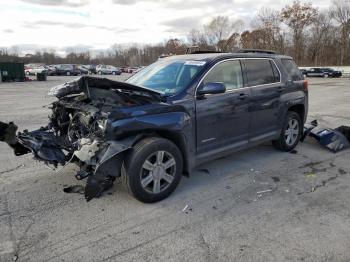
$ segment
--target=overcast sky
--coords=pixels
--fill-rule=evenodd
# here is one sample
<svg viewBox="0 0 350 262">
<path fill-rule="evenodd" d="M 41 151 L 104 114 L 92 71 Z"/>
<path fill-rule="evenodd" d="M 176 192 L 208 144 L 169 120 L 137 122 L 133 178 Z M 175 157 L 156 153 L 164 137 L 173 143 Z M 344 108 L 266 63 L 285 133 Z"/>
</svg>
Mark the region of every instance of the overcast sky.
<svg viewBox="0 0 350 262">
<path fill-rule="evenodd" d="M 46 48 L 50 47 L 62 52 L 69 47 L 79 49 L 105 49 L 114 44 L 133 43 L 157 43 L 173 37 L 184 38 L 192 28 L 201 28 L 202 24 L 207 22 L 213 17 L 219 15 L 226 15 L 233 19 L 241 19 L 248 22 L 261 7 L 267 7 L 279 9 L 293 1 L 259 0 L 161 0 L 9 0 L 0 0 L 0 47 L 10 47 L 15 45 L 19 46 L 21 51 L 30 51 L 37 48 Z M 316 8 L 328 8 L 331 0 L 311 0 Z"/>
</svg>

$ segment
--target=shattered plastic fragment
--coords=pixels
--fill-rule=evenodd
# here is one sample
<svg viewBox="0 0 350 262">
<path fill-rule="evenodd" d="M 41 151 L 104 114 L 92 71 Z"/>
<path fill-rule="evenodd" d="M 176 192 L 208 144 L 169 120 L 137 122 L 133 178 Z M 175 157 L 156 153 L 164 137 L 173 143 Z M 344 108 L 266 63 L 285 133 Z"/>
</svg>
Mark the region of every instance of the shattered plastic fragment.
<svg viewBox="0 0 350 262">
<path fill-rule="evenodd" d="M 258 195 L 261 194 L 269 192 L 272 192 L 272 189 L 267 189 L 269 190 L 258 191 L 257 193 Z"/>
<path fill-rule="evenodd" d="M 187 205 L 183 208 L 182 212 L 184 212 L 188 209 L 189 205 Z"/>
</svg>

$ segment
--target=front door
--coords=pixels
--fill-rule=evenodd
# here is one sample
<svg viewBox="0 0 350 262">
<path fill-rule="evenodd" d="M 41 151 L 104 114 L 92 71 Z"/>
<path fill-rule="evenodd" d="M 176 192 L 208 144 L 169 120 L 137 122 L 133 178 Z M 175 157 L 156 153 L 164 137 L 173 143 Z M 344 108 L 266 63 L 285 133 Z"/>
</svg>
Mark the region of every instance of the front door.
<svg viewBox="0 0 350 262">
<path fill-rule="evenodd" d="M 200 88 L 207 83 L 214 82 L 219 82 L 224 84 L 226 88 L 226 93 L 206 95 L 202 97 L 197 96 L 196 103 L 196 120 L 197 142 L 197 155 L 209 155 L 213 152 L 233 148 L 243 148 L 247 146 L 249 136 L 250 114 L 249 116 L 250 89 L 244 88 L 241 64 L 240 60 L 225 60 L 213 66 L 204 78 L 199 87 Z"/>
</svg>

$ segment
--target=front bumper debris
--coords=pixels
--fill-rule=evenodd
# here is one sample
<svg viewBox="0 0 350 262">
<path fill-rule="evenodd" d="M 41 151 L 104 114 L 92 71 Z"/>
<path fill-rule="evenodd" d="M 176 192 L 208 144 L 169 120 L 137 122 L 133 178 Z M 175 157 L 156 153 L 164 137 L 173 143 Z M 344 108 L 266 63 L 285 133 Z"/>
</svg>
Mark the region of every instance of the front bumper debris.
<svg viewBox="0 0 350 262">
<path fill-rule="evenodd" d="M 325 128 L 319 127 L 317 121 L 315 120 L 309 124 L 305 124 L 304 129 L 303 136 L 302 134 L 301 141 L 303 142 L 307 135 L 315 139 L 324 147 L 334 153 L 338 152 L 342 150 L 350 147 L 350 126 L 341 126 L 334 129 L 329 128 Z"/>
<path fill-rule="evenodd" d="M 68 143 L 58 137 L 51 131 L 47 128 L 43 128 L 30 132 L 26 130 L 21 133 L 16 133 L 17 129 L 16 125 L 12 123 L 6 123 L 0 122 L 0 141 L 5 142 L 14 150 L 15 155 L 19 156 L 30 152 L 34 155 L 34 159 L 41 161 L 48 165 L 52 165 L 56 168 L 60 165 L 64 166 L 71 162 L 78 164 L 80 169 L 75 176 L 79 180 L 88 179 L 84 191 L 85 199 L 89 201 L 94 198 L 100 196 L 102 192 L 112 187 L 115 179 L 120 176 L 120 172 L 122 164 L 126 151 L 129 150 L 137 139 L 137 135 L 116 141 L 104 141 L 96 138 L 95 140 L 85 139 L 80 140 L 77 147 L 73 147 Z"/>
</svg>

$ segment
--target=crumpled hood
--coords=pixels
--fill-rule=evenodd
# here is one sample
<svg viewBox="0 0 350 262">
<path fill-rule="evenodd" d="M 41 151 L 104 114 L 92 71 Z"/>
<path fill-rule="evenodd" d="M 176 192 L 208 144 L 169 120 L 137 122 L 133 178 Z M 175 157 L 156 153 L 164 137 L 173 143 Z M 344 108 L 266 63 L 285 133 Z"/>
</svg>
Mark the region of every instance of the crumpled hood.
<svg viewBox="0 0 350 262">
<path fill-rule="evenodd" d="M 131 91 L 135 91 L 146 94 L 154 98 L 158 101 L 163 101 L 163 93 L 143 87 L 134 85 L 124 82 L 116 81 L 105 78 L 101 78 L 88 76 L 81 76 L 79 78 L 61 85 L 56 86 L 50 89 L 47 95 L 58 97 L 56 98 L 61 98 L 69 95 L 82 93 L 83 92 L 89 95 L 89 88 L 91 87 L 99 89 L 106 89 L 104 90 L 117 89 Z"/>
</svg>

